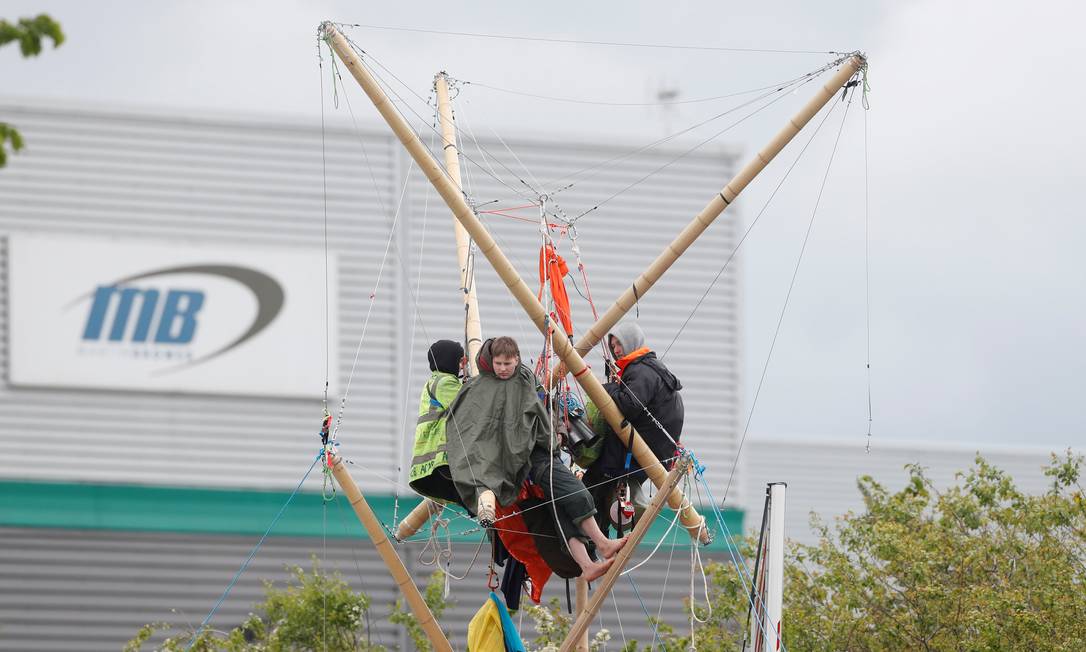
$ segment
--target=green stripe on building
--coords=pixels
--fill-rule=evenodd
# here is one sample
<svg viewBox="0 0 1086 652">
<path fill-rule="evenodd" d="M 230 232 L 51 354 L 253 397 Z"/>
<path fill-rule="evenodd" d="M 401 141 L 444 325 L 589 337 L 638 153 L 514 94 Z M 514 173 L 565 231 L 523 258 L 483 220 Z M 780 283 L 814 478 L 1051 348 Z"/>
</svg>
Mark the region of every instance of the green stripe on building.
<svg viewBox="0 0 1086 652">
<path fill-rule="evenodd" d="M 291 492 L 126 485 L 0 481 L 0 527 L 92 529 L 259 536 L 265 532 L 289 497 Z M 293 499 L 272 531 L 271 536 L 367 538 L 343 494 L 326 504 L 319 494 L 299 492 Z M 417 502 L 415 497 L 401 498 L 397 509 L 395 496 L 382 494 L 365 496 L 378 518 L 388 528 L 394 527 L 395 519 L 404 517 Z M 739 510 L 723 510 L 724 527 L 719 526 L 710 508 L 706 516 L 716 537 L 709 550 L 725 550 L 723 531 L 737 536 L 742 534 L 743 513 Z M 455 511 L 450 508 L 445 511 L 453 541 L 478 542 L 481 533 L 459 508 Z M 656 521 L 645 539 L 648 545 L 655 545 L 671 523 L 672 512 L 665 511 Z M 416 538 L 429 536 L 428 526 Z"/>
</svg>

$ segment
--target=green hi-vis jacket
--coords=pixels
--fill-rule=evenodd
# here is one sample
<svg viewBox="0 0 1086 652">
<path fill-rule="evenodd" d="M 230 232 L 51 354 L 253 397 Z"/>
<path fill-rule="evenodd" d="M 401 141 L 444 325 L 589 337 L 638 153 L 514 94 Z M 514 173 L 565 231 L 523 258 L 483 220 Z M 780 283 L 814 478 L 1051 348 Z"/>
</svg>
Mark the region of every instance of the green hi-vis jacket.
<svg viewBox="0 0 1086 652">
<path fill-rule="evenodd" d="M 447 468 L 448 462 L 446 447 L 446 430 L 447 408 L 460 391 L 462 383 L 457 376 L 435 370 L 421 392 L 419 414 L 415 435 L 412 461 L 409 476 L 409 484 L 416 491 L 425 496 L 443 501 L 459 500 L 451 484 Z M 440 468 L 444 473 L 437 473 Z"/>
</svg>

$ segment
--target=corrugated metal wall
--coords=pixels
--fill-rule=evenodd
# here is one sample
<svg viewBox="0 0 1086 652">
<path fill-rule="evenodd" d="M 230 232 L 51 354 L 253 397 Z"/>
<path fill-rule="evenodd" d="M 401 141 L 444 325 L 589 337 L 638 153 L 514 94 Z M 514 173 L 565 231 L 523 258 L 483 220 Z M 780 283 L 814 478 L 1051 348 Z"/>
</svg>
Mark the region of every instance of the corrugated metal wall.
<svg viewBox="0 0 1086 652">
<path fill-rule="evenodd" d="M 422 353 L 430 340 L 462 337 L 462 315 L 449 215 L 386 131 L 329 127 L 323 158 L 320 129 L 312 124 L 249 118 L 190 118 L 147 112 L 58 108 L 0 101 L 0 115 L 21 129 L 29 146 L 0 173 L 0 234 L 29 232 L 146 241 L 264 247 L 324 247 L 323 206 L 327 198 L 329 249 L 338 256 L 339 354 L 332 369 L 344 389 L 367 314 L 371 311 L 340 435 L 345 455 L 356 462 L 356 479 L 367 493 L 395 492 L 397 468 L 409 453 L 408 432 L 426 367 Z M 11 387 L 8 381 L 7 303 L 8 242 L 1 240 L 0 253 L 4 383 L 0 387 L 0 479 L 291 489 L 313 458 L 321 406 L 317 401 Z M 0 649 L 114 649 L 143 622 L 158 619 L 198 623 L 254 543 L 246 537 L 0 528 Z M 720 148 L 689 154 L 580 221 L 579 237 L 594 296 L 602 312 L 729 178 L 734 155 Z M 687 441 L 710 467 L 713 484 L 726 483 L 739 415 L 739 278 L 727 275 L 665 359 L 686 385 Z M 737 238 L 734 218 L 721 219 L 639 306 L 640 319 L 653 347 L 664 350 Z M 463 144 L 467 155 L 520 189 L 507 170 L 526 165 L 539 179 L 555 179 L 628 151 L 626 146 L 489 138 Z M 674 158 L 678 149 L 619 161 L 554 198 L 568 215 L 576 215 Z M 227 628 L 259 594 L 257 578 L 280 577 L 283 563 L 305 564 L 319 540 L 271 538 L 214 623 Z M 530 357 L 542 344 L 480 255 L 477 270 L 485 335 L 512 333 Z M 349 577 L 377 578 L 363 587 L 382 605 L 392 600 L 392 589 L 369 546 L 328 542 L 328 561 Z M 535 225 L 491 215 L 486 221 L 528 282 L 534 283 L 539 240 Z M 465 167 L 474 199 L 508 209 L 516 194 L 469 163 Z M 647 640 L 639 602 L 627 582 L 614 593 L 628 636 Z M 663 552 L 636 574 L 646 601 L 659 600 L 668 556 Z M 472 586 L 446 622 L 463 624 L 478 605 L 482 587 Z M 578 331 L 592 322 L 587 306 L 570 287 Z M 678 596 L 665 599 L 664 619 L 680 623 Z M 297 345 L 324 356 L 322 332 Z M 382 624 L 374 631 L 392 644 L 399 634 Z M 610 606 L 602 621 L 620 639 Z M 393 219 L 403 188 L 407 188 L 398 220 Z M 306 489 L 320 488 L 315 476 Z M 557 582 L 547 595 L 560 595 Z"/>
<path fill-rule="evenodd" d="M 144 623 L 163 622 L 195 627 L 201 623 L 255 543 L 251 538 L 221 536 L 0 528 L 0 650 L 25 652 L 51 650 L 119 650 Z M 400 595 L 374 549 L 365 543 L 330 539 L 324 552 L 319 538 L 270 538 L 210 622 L 215 629 L 228 630 L 239 624 L 263 597 L 262 579 L 276 581 L 282 588 L 288 565 L 310 569 L 310 555 L 323 556 L 323 569 L 338 571 L 353 589 L 365 592 L 371 599 L 370 639 L 391 649 L 412 649 L 401 628 L 386 622 L 390 605 Z M 637 587 L 651 615 L 684 630 L 683 598 L 690 594 L 690 563 L 688 541 L 670 553 L 667 546 L 635 573 Z M 613 634 L 609 649 L 621 649 L 623 638 L 649 643 L 653 633 L 630 580 L 620 581 L 592 631 L 605 627 Z M 480 561 L 469 579 L 452 583 L 454 604 L 440 619 L 455 649 L 464 649 L 467 624 L 486 597 L 484 562 Z M 421 587 L 434 569 L 418 563 L 419 545 L 400 547 L 401 554 Z M 457 544 L 453 572 L 461 575 L 475 550 L 475 545 Z M 548 586 L 548 596 L 560 597 L 565 606 L 563 582 L 555 577 Z M 531 619 L 525 615 L 519 627 L 527 640 L 536 635 Z"/>
<path fill-rule="evenodd" d="M 865 440 L 859 435 L 854 441 L 806 441 L 791 439 L 750 439 L 744 447 L 741 462 L 745 469 L 747 486 L 745 501 L 741 502 L 747 516 L 745 526 L 748 530 L 759 526 L 767 481 L 788 483 L 785 529 L 787 538 L 812 545 L 818 538 L 809 525 L 812 512 L 830 524 L 833 518 L 850 510 L 862 511 L 863 503 L 856 482 L 861 475 L 869 475 L 893 492 L 904 487 L 908 477 L 905 464 L 920 464 L 936 487 L 942 489 L 957 484 L 955 474 L 971 469 L 978 451 L 990 463 L 1011 475 L 1020 490 L 1034 494 L 1043 493 L 1051 484 L 1041 469 L 1050 462 L 1050 451 L 1042 448 L 989 446 L 873 441 L 870 453 L 865 452 Z"/>
<path fill-rule="evenodd" d="M 427 372 L 423 353 L 429 340 L 462 337 L 463 325 L 449 213 L 386 133 L 328 129 L 324 164 L 319 128 L 269 122 L 57 110 L 0 103 L 0 111 L 23 131 L 29 146 L 0 174 L 0 229 L 131 239 L 136 247 L 140 238 L 264 247 L 323 247 L 322 166 L 327 167 L 329 247 L 339 259 L 339 382 L 345 388 L 368 309 L 372 308 L 340 437 L 346 454 L 388 474 L 407 453 L 404 414 L 416 410 L 417 392 Z M 217 486 L 290 487 L 312 452 L 320 408 L 311 401 L 17 388 L 0 388 L 0 477 Z M 579 221 L 580 242 L 594 297 L 602 312 L 728 179 L 732 157 L 718 151 L 688 155 Z M 683 381 L 687 415 L 685 439 L 712 469 L 730 469 L 739 409 L 738 280 L 726 275 L 665 359 Z M 654 348 L 665 349 L 735 241 L 735 219 L 721 218 L 639 305 L 640 320 Z M 465 154 L 509 179 L 525 165 L 535 178 L 555 179 L 627 152 L 626 147 L 494 139 L 464 143 Z M 676 157 L 677 149 L 616 162 L 554 198 L 569 215 L 576 215 Z M 509 333 L 519 338 L 527 355 L 543 344 L 481 255 L 477 271 L 485 335 Z M 536 225 L 491 215 L 487 223 L 529 284 L 535 283 L 539 238 Z M 512 192 L 470 163 L 464 166 L 474 198 L 509 208 Z M 32 424 L 54 453 L 53 465 L 35 464 L 36 454 L 24 447 L 23 433 Z M 586 304 L 571 287 L 576 322 L 582 330 L 593 321 Z M 388 480 L 367 474 L 358 480 L 367 491 L 392 491 Z M 312 340 L 297 343 L 324 357 L 323 333 L 314 333 Z M 395 232 L 390 227 L 405 181 L 408 187 Z M 390 247 L 375 297 L 371 299 L 386 246 Z M 726 475 L 711 474 L 714 483 L 726 483 Z M 142 463 L 129 463 L 137 449 Z M 250 464 L 233 463 L 243 454 Z"/>
</svg>

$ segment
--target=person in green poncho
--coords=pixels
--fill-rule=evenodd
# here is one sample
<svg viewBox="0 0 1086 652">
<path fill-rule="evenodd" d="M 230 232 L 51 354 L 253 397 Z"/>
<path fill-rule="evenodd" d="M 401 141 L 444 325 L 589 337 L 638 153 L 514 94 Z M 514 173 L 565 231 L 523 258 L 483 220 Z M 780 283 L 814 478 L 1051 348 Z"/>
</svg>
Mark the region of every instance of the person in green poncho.
<svg viewBox="0 0 1086 652">
<path fill-rule="evenodd" d="M 416 427 L 412 461 L 409 474 L 409 484 L 417 493 L 442 502 L 460 502 L 460 497 L 453 484 L 447 457 L 447 409 L 461 390 L 462 384 L 459 375 L 466 361 L 463 348 L 457 341 L 439 340 L 431 345 L 427 353 L 429 367 L 432 373 L 421 392 L 419 414 Z"/>
<path fill-rule="evenodd" d="M 594 518 L 595 504 L 584 486 L 561 461 L 548 414 L 538 395 L 536 378 L 528 368 L 520 364 L 520 352 L 516 341 L 507 336 L 484 341 L 477 358 L 479 375 L 469 380 L 448 408 L 447 457 L 454 485 L 464 505 L 474 513 L 477 509 L 479 492 L 492 490 L 499 505 L 507 506 L 515 502 L 526 477 L 540 487 L 548 501 L 553 501 L 557 525 L 585 579 L 592 580 L 602 576 L 612 564 L 614 555 L 625 545 L 626 539 L 607 539 Z M 591 539 L 604 561 L 593 561 L 584 543 Z"/>
</svg>

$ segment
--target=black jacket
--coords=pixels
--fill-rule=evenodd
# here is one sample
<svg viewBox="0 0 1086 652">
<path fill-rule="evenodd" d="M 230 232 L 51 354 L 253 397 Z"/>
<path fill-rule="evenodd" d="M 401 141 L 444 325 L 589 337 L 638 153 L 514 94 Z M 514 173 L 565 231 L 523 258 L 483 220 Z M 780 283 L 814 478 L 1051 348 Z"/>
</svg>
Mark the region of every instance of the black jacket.
<svg viewBox="0 0 1086 652">
<path fill-rule="evenodd" d="M 679 381 L 656 356 L 654 352 L 650 352 L 626 365 L 619 383 L 607 383 L 603 386 L 627 419 L 666 467 L 677 451 L 671 440 L 679 441 L 684 419 L 684 407 L 679 391 L 683 388 Z M 630 469 L 625 469 L 627 445 L 612 433 L 605 442 L 603 451 L 586 476 L 586 485 L 620 476 L 640 468 L 635 458 L 631 458 Z M 630 483 L 643 481 L 646 475 L 642 472 L 630 477 Z"/>
</svg>

